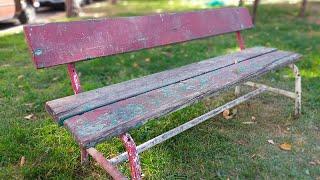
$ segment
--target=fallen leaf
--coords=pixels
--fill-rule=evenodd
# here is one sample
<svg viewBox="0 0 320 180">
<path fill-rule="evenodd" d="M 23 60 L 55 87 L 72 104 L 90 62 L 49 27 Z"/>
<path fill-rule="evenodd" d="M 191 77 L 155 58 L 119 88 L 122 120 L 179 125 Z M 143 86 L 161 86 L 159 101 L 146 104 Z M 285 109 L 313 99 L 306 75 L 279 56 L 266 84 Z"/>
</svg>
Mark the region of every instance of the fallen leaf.
<svg viewBox="0 0 320 180">
<path fill-rule="evenodd" d="M 314 166 L 318 164 L 317 163 L 313 161 L 312 161 L 310 162 L 309 163 L 309 164 Z"/>
<path fill-rule="evenodd" d="M 22 156 L 20 160 L 20 165 L 21 167 L 25 164 L 26 158 L 25 160 L 25 156 Z"/>
<path fill-rule="evenodd" d="M 279 145 L 280 149 L 287 151 L 290 151 L 292 147 L 292 145 L 287 143 L 282 143 L 284 144 Z"/>
<path fill-rule="evenodd" d="M 314 161 L 310 161 L 309 164 L 314 166 L 319 165 L 320 165 L 320 160 L 312 160 Z"/>
<path fill-rule="evenodd" d="M 145 61 L 146 62 L 150 62 L 150 58 L 146 58 Z"/>
<path fill-rule="evenodd" d="M 251 124 L 255 124 L 256 123 L 252 121 L 248 121 L 246 122 L 242 122 L 242 124 L 247 124 L 247 125 Z"/>
<path fill-rule="evenodd" d="M 275 144 L 273 140 L 271 139 L 270 139 L 266 141 L 269 142 L 267 143 L 274 145 Z"/>
<path fill-rule="evenodd" d="M 223 111 L 223 117 L 227 120 L 228 120 L 234 117 L 237 113 L 237 109 L 235 108 L 233 109 L 231 109 L 231 111 L 228 109 Z"/>
<path fill-rule="evenodd" d="M 33 107 L 34 103 L 25 103 L 24 105 L 29 107 L 29 108 Z"/>
<path fill-rule="evenodd" d="M 18 80 L 22 79 L 24 76 L 23 75 L 19 75 L 18 78 Z"/>
<path fill-rule="evenodd" d="M 140 66 L 136 63 L 133 63 L 133 67 L 138 68 Z"/>
<path fill-rule="evenodd" d="M 236 142 L 236 143 L 240 145 L 248 145 L 248 142 L 245 140 L 241 139 Z"/>
<path fill-rule="evenodd" d="M 230 110 L 228 109 L 224 111 L 223 112 L 223 117 L 227 120 L 231 119 L 232 117 L 230 114 Z"/>
<path fill-rule="evenodd" d="M 32 120 L 34 118 L 34 114 L 30 114 L 24 117 L 25 119 Z"/>
</svg>

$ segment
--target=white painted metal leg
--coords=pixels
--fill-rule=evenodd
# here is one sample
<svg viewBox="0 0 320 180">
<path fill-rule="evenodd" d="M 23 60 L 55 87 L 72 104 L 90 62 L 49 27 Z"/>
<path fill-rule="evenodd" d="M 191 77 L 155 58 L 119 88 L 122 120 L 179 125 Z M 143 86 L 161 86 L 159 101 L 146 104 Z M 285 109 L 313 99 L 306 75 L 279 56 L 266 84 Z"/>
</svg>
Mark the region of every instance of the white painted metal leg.
<svg viewBox="0 0 320 180">
<path fill-rule="evenodd" d="M 261 87 L 240 97 L 221 106 L 213 110 L 194 119 L 173 129 L 158 136 L 138 146 L 137 147 L 138 154 L 162 142 L 195 126 L 223 112 L 224 110 L 229 109 L 253 97 L 266 91 L 266 88 L 262 87 Z M 117 164 L 122 162 L 128 159 L 128 155 L 127 152 L 125 152 L 109 160 L 109 162 L 113 164 Z"/>
<path fill-rule="evenodd" d="M 301 113 L 301 96 L 302 92 L 301 83 L 301 77 L 298 67 L 294 64 L 290 65 L 290 66 L 292 69 L 295 76 L 295 96 L 296 94 L 295 103 L 295 116 L 299 116 Z"/>
<path fill-rule="evenodd" d="M 240 86 L 236 86 L 235 89 L 235 96 L 238 97 L 239 97 L 240 93 Z"/>
</svg>

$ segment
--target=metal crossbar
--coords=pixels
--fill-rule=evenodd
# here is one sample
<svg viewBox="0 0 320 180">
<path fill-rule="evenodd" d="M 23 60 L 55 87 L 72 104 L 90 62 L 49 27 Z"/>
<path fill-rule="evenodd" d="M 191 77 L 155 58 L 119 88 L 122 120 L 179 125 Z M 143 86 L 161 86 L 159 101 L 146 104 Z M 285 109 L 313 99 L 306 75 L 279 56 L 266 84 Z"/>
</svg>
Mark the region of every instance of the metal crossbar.
<svg viewBox="0 0 320 180">
<path fill-rule="evenodd" d="M 196 118 L 188 122 L 173 129 L 154 138 L 138 146 L 137 147 L 138 154 L 146 150 L 175 136 L 199 124 L 223 112 L 224 110 L 229 109 L 267 90 L 266 89 L 265 87 L 261 87 L 247 94 L 227 103 L 215 109 Z M 113 164 L 117 164 L 127 160 L 128 158 L 128 154 L 129 153 L 125 152 L 109 160 L 109 162 Z"/>
</svg>

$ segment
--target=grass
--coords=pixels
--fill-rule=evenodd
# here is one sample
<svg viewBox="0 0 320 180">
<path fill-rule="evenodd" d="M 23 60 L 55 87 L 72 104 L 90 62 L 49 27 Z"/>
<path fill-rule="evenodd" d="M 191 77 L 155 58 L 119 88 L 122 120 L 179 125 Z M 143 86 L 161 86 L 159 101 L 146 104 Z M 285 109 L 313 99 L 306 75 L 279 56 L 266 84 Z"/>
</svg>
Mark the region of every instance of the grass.
<svg viewBox="0 0 320 180">
<path fill-rule="evenodd" d="M 303 113 L 299 120 L 293 118 L 293 101 L 286 98 L 270 94 L 266 94 L 238 106 L 238 115 L 229 121 L 218 116 L 159 145 L 141 155 L 142 167 L 146 179 L 238 179 L 320 179 L 320 165 L 312 163 L 320 159 L 320 27 L 313 19 L 320 16 L 319 11 L 309 14 L 306 19 L 299 19 L 295 17 L 298 10 L 298 5 L 262 5 L 259 10 L 259 18 L 255 29 L 244 32 L 247 47 L 262 45 L 293 51 L 303 54 L 303 60 L 297 64 L 301 70 L 303 86 Z M 93 161 L 86 167 L 81 166 L 79 149 L 72 137 L 65 129 L 57 126 L 43 109 L 46 101 L 73 94 L 66 72 L 66 67 L 62 66 L 43 70 L 35 70 L 29 57 L 23 34 L 0 36 L 0 179 L 100 179 L 109 177 Z M 234 34 L 197 40 L 197 41 L 110 57 L 77 64 L 77 68 L 81 75 L 82 84 L 85 90 L 89 90 L 184 65 L 237 50 Z M 232 90 L 206 100 L 155 121 L 151 121 L 140 129 L 130 131 L 138 144 L 216 107 L 233 98 Z M 175 11 L 168 7 L 167 1 L 147 2 L 128 1 L 128 5 L 121 3 L 114 8 L 115 15 L 134 15 L 151 13 L 156 9 Z M 294 78 L 289 69 L 283 69 L 269 74 L 257 81 L 287 89 L 292 89 Z M 96 147 L 103 152 L 106 157 L 111 157 L 124 150 L 119 140 L 113 139 Z M 277 145 L 285 142 L 292 144 L 292 151 L 281 151 Z M 201 8 L 176 4 L 178 11 Z M 127 163 L 119 166 L 120 170 L 128 175 Z M 253 115 L 256 119 L 256 124 L 246 125 L 241 122 L 251 121 Z M 20 160 L 23 155 L 26 159 L 25 165 L 20 166 Z M 30 121 L 23 117 L 34 113 L 34 117 Z M 273 145 L 266 142 L 270 138 L 277 144 Z M 100 6 L 99 11 L 105 11 Z M 315 3 L 313 7 L 320 5 Z"/>
</svg>

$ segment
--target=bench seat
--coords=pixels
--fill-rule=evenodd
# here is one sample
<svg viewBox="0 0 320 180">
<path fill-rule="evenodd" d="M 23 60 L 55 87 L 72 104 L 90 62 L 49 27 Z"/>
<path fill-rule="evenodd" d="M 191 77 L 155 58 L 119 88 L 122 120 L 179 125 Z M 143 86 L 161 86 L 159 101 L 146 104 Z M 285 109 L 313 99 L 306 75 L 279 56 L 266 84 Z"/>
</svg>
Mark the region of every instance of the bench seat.
<svg viewBox="0 0 320 180">
<path fill-rule="evenodd" d="M 243 82 L 280 67 L 291 64 L 299 59 L 300 55 L 292 52 L 280 51 L 273 48 L 255 47 L 238 52 L 202 61 L 185 66 L 136 79 L 90 91 L 47 102 L 45 107 L 51 115 L 55 118 L 58 123 L 63 124 L 69 129 L 81 146 L 86 147 L 92 147 L 103 141 L 126 132 L 131 129 L 141 126 L 149 120 L 173 112 L 199 100 L 203 97 L 208 96 L 239 83 Z"/>
</svg>

